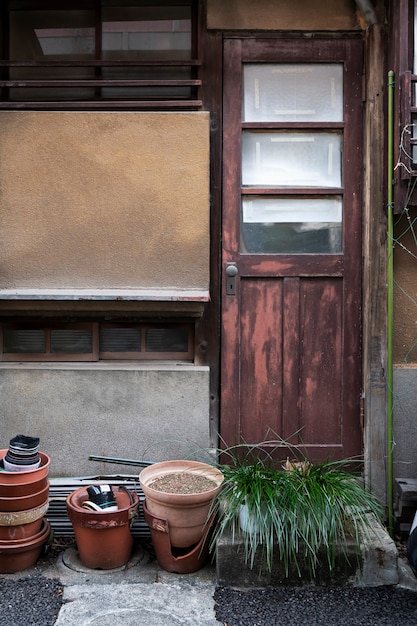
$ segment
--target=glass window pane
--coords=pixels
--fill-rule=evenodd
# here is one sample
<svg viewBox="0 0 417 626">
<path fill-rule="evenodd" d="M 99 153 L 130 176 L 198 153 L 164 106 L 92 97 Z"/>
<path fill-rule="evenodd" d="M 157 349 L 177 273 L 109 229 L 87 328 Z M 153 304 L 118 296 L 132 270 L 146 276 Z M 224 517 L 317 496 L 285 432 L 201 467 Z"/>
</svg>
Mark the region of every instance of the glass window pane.
<svg viewBox="0 0 417 626">
<path fill-rule="evenodd" d="M 297 121 L 316 122 L 343 122 L 343 64 L 315 63 L 307 64 L 245 64 L 244 69 L 244 87 L 243 120 L 251 122 L 260 121 L 291 122 Z"/>
<path fill-rule="evenodd" d="M 146 330 L 146 352 L 188 352 L 188 329 L 176 328 L 154 328 Z"/>
<path fill-rule="evenodd" d="M 93 11 L 75 10 L 48 10 L 26 11 L 17 10 L 10 12 L 10 58 L 15 61 L 61 61 L 71 59 L 81 60 L 94 58 L 95 50 L 95 37 L 94 33 L 95 15 Z M 59 80 L 72 79 L 77 80 L 94 78 L 94 68 L 67 67 L 63 68 L 50 67 L 38 68 L 19 67 L 10 69 L 10 78 L 14 80 Z M 78 88 L 28 88 L 14 88 L 10 90 L 10 97 L 17 100 L 79 99 L 94 97 L 94 89 Z"/>
<path fill-rule="evenodd" d="M 114 58 L 119 59 L 124 57 L 129 59 L 136 58 L 143 60 L 187 60 L 191 58 L 191 6 L 181 6 L 168 7 L 164 6 L 120 7 L 111 6 L 103 8 L 103 37 L 102 41 L 103 57 L 109 59 Z"/>
<path fill-rule="evenodd" d="M 5 327 L 3 333 L 3 351 L 6 353 L 44 353 L 46 348 L 45 331 L 41 329 L 26 330 L 24 329 L 19 330 L 9 329 Z"/>
<path fill-rule="evenodd" d="M 191 13 L 191 6 L 155 7 L 150 6 L 134 7 L 123 7 L 109 6 L 103 9 L 103 32 L 102 39 L 103 59 L 154 61 L 188 60 L 192 58 Z M 190 80 L 192 70 L 188 67 L 119 67 L 103 67 L 103 75 L 104 79 L 169 80 Z M 190 87 L 151 87 L 103 88 L 103 97 L 190 97 L 191 92 Z"/>
<path fill-rule="evenodd" d="M 100 352 L 141 352 L 141 332 L 140 328 L 107 328 L 105 327 L 100 329 Z"/>
<path fill-rule="evenodd" d="M 260 132 L 244 131 L 242 137 L 242 185 L 247 186 L 332 187 L 341 187 L 341 135 L 336 133 L 312 133 Z"/>
<path fill-rule="evenodd" d="M 241 234 L 242 238 L 242 251 L 249 253 L 338 253 L 342 251 L 342 197 L 328 198 L 255 198 L 243 198 L 242 205 Z"/>
<path fill-rule="evenodd" d="M 51 329 L 51 353 L 68 353 L 83 354 L 92 352 L 92 330 L 76 329 L 72 330 L 68 329 Z"/>
</svg>

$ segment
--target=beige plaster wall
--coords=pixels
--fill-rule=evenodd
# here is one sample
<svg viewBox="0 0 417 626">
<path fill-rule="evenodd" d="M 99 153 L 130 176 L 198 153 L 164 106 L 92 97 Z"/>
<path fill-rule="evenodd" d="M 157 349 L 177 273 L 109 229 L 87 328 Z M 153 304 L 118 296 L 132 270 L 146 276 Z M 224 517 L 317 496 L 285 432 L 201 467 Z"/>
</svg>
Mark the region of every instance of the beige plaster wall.
<svg viewBox="0 0 417 626">
<path fill-rule="evenodd" d="M 355 0 L 327 0 L 324 5 L 322 0 L 299 0 L 295 3 L 281 0 L 207 0 L 207 24 L 209 29 L 236 30 L 321 30 L 325 31 L 342 30 L 355 30 L 360 28 Z"/>
<path fill-rule="evenodd" d="M 72 289 L 208 289 L 209 279 L 209 114 L 204 112 L 179 113 L 93 112 L 5 112 L 0 112 L 0 289 Z"/>
</svg>

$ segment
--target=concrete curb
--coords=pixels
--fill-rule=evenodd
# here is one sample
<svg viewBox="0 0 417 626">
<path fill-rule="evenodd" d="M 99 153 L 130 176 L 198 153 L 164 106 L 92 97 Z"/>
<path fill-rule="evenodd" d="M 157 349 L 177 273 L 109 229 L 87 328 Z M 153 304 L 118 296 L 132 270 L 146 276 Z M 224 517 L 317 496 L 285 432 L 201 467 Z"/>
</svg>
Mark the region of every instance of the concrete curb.
<svg viewBox="0 0 417 626">
<path fill-rule="evenodd" d="M 395 544 L 381 524 L 375 519 L 373 523 L 373 531 L 364 535 L 360 555 L 353 543 L 341 547 L 337 550 L 335 567 L 331 572 L 324 557 L 321 560 L 314 579 L 312 580 L 310 572 L 300 564 L 301 572 L 297 571 L 295 567 L 290 567 L 288 577 L 284 566 L 276 556 L 273 560 L 272 570 L 267 572 L 263 566 L 262 555 L 260 549 L 255 558 L 255 563 L 252 569 L 245 563 L 242 536 L 235 533 L 233 540 L 231 535 L 225 535 L 217 541 L 216 553 L 217 583 L 222 586 L 245 587 L 264 587 L 269 585 L 290 584 L 304 584 L 311 582 L 318 584 L 338 585 L 347 583 L 357 586 L 369 587 L 387 585 L 397 585 L 399 581 L 398 560 L 398 552 Z"/>
</svg>

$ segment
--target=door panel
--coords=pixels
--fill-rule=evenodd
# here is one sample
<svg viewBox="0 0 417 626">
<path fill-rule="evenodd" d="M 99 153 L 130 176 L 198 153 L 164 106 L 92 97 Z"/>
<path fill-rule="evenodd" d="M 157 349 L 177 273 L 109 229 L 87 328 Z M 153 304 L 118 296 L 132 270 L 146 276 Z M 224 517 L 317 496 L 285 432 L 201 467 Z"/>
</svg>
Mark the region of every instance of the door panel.
<svg viewBox="0 0 417 626">
<path fill-rule="evenodd" d="M 360 341 L 361 311 L 361 105 L 362 43 L 358 40 L 333 41 L 226 39 L 224 49 L 223 219 L 222 256 L 224 276 L 222 298 L 221 436 L 226 445 L 259 443 L 276 435 L 302 447 L 312 460 L 347 457 L 361 453 L 361 350 Z M 317 85 L 304 77 L 311 70 L 323 82 L 323 99 L 328 92 L 330 114 L 317 98 Z M 307 99 L 304 82 L 313 84 L 312 99 Z M 272 83 L 260 83 L 257 77 Z"/>
</svg>

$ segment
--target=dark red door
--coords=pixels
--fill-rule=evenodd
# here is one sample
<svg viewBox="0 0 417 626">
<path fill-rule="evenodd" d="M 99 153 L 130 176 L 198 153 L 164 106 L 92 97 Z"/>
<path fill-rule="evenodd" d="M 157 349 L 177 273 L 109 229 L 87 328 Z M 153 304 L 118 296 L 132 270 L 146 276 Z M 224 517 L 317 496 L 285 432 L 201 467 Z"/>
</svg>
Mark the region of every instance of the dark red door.
<svg viewBox="0 0 417 626">
<path fill-rule="evenodd" d="M 327 457 L 344 458 L 361 453 L 361 241 L 362 109 L 361 92 L 362 70 L 362 43 L 358 40 L 246 39 L 226 39 L 224 47 L 224 86 L 222 292 L 221 436 L 226 444 L 255 443 L 278 436 L 302 446 L 313 461 Z"/>
</svg>

